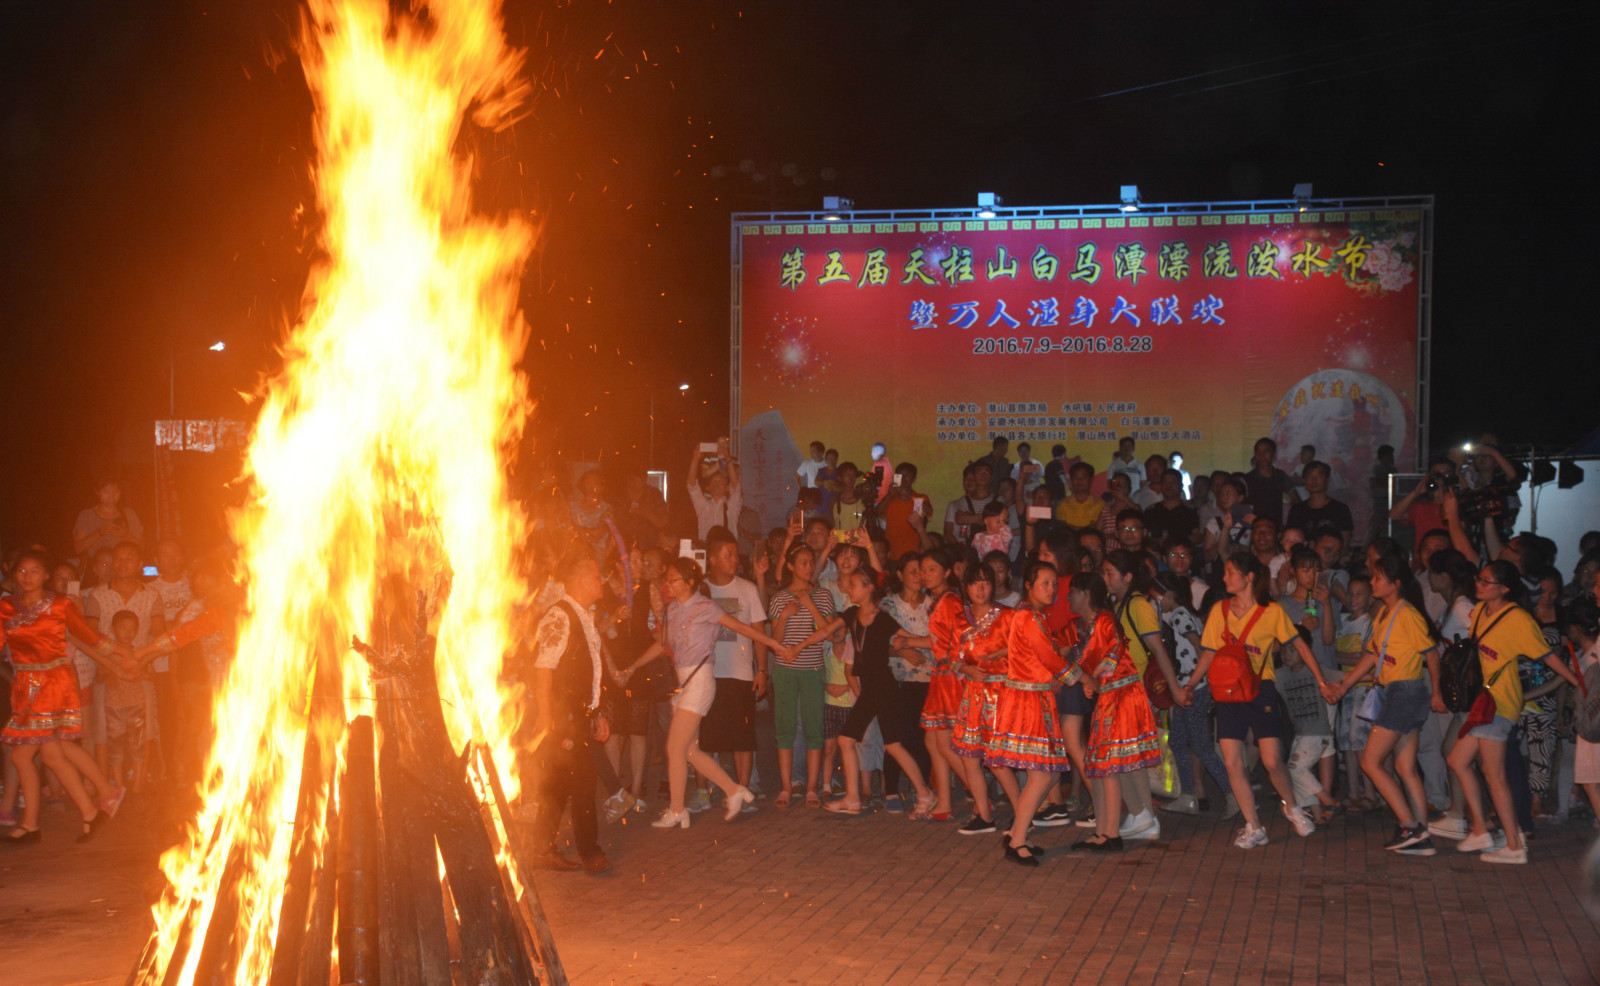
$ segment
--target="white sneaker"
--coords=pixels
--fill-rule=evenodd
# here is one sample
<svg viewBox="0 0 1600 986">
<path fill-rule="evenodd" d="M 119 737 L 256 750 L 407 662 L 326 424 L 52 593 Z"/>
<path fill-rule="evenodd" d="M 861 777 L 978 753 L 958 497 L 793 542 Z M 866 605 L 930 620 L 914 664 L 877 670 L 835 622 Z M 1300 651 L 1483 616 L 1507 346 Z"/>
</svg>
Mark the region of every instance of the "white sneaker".
<svg viewBox="0 0 1600 986">
<path fill-rule="evenodd" d="M 1465 839 L 1469 833 L 1469 826 L 1463 817 L 1447 813 L 1438 820 L 1428 825 L 1428 830 L 1431 835 L 1447 839 L 1458 840 Z"/>
<path fill-rule="evenodd" d="M 1315 823 L 1303 808 L 1293 807 L 1285 803 L 1282 807 L 1282 813 L 1291 823 L 1297 835 L 1301 837 L 1308 837 L 1314 833 L 1316 829 Z"/>
<path fill-rule="evenodd" d="M 1222 820 L 1228 820 L 1240 814 L 1240 809 L 1235 796 L 1231 793 L 1226 796 L 1224 808 L 1222 814 Z"/>
<path fill-rule="evenodd" d="M 1189 815 L 1197 815 L 1199 811 L 1197 797 L 1193 794 L 1180 794 L 1177 798 L 1159 807 L 1164 811 Z"/>
<path fill-rule="evenodd" d="M 1160 825 L 1159 821 L 1152 812 L 1146 811 L 1127 819 L 1119 828 L 1119 837 L 1132 841 L 1148 841 L 1160 839 Z"/>
<path fill-rule="evenodd" d="M 711 805 L 708 793 L 703 789 L 697 788 L 688 795 L 685 805 L 686 810 L 691 813 L 701 813 L 710 809 Z"/>
<path fill-rule="evenodd" d="M 1119 837 L 1126 837 L 1131 833 L 1147 827 L 1152 818 L 1148 816 L 1146 812 L 1124 816 L 1119 826 Z"/>
<path fill-rule="evenodd" d="M 1487 832 L 1474 835 L 1469 835 L 1457 843 L 1456 850 L 1462 852 L 1483 852 L 1495 849 L 1495 843 L 1493 837 Z"/>
<path fill-rule="evenodd" d="M 1259 827 L 1246 825 L 1239 833 L 1233 844 L 1236 848 L 1249 849 L 1267 845 L 1269 840 L 1264 827 Z"/>
<path fill-rule="evenodd" d="M 1480 854 L 1480 859 L 1486 862 L 1502 864 L 1526 864 L 1528 860 L 1526 847 L 1520 849 L 1500 848 Z"/>
</svg>

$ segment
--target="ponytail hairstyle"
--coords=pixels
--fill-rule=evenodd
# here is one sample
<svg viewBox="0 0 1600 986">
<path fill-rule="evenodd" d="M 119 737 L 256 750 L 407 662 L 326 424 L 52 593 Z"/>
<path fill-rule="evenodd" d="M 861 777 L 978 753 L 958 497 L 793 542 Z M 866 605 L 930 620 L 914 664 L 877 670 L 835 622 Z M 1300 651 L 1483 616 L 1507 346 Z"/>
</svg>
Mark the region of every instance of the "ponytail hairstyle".
<svg viewBox="0 0 1600 986">
<path fill-rule="evenodd" d="M 885 590 L 871 574 L 871 568 L 863 567 L 855 570 L 847 576 L 860 580 L 864 580 L 870 589 L 870 597 L 874 605 L 880 604 L 885 595 Z"/>
<path fill-rule="evenodd" d="M 1590 596 L 1580 596 L 1569 606 L 1565 621 L 1567 627 L 1578 630 L 1584 637 L 1591 641 L 1600 638 L 1600 605 Z"/>
<path fill-rule="evenodd" d="M 1137 594 L 1150 595 L 1153 580 L 1142 558 L 1127 549 L 1118 549 L 1105 554 L 1104 563 L 1109 564 L 1122 574 L 1131 577 L 1129 589 L 1126 595 L 1128 599 Z"/>
<path fill-rule="evenodd" d="M 1256 604 L 1264 606 L 1270 603 L 1270 575 L 1266 566 L 1251 553 L 1241 552 L 1229 556 L 1224 567 L 1231 566 L 1237 572 L 1251 581 L 1253 600 Z"/>
<path fill-rule="evenodd" d="M 1154 581 L 1163 594 L 1170 592 L 1176 597 L 1176 608 L 1181 608 L 1193 611 L 1192 586 L 1188 579 L 1175 572 L 1169 570 L 1157 574 Z"/>
<path fill-rule="evenodd" d="M 704 575 L 697 562 L 692 558 L 679 556 L 670 558 L 667 564 L 668 569 L 677 573 L 688 583 L 692 591 L 704 593 L 703 587 Z"/>
<path fill-rule="evenodd" d="M 1495 581 L 1507 587 L 1508 591 L 1506 599 L 1511 602 L 1526 609 L 1531 608 L 1528 590 L 1522 581 L 1520 571 L 1510 561 L 1498 559 L 1487 563 L 1483 567 L 1491 571 Z"/>
<path fill-rule="evenodd" d="M 1474 580 L 1478 570 L 1455 548 L 1444 548 L 1437 551 L 1429 558 L 1428 572 L 1444 576 L 1450 582 L 1450 601 L 1462 596 L 1472 601 L 1474 594 Z"/>
<path fill-rule="evenodd" d="M 1404 575 L 1408 567 L 1396 556 L 1389 554 L 1382 554 L 1377 557 L 1369 567 L 1369 575 L 1381 574 L 1388 581 L 1397 585 L 1403 592 L 1405 587 L 1405 580 Z"/>
<path fill-rule="evenodd" d="M 1073 590 L 1087 592 L 1092 608 L 1098 612 L 1108 609 L 1109 599 L 1109 592 L 1106 582 L 1099 574 L 1090 572 L 1081 572 L 1072 576 L 1069 587 Z"/>
</svg>

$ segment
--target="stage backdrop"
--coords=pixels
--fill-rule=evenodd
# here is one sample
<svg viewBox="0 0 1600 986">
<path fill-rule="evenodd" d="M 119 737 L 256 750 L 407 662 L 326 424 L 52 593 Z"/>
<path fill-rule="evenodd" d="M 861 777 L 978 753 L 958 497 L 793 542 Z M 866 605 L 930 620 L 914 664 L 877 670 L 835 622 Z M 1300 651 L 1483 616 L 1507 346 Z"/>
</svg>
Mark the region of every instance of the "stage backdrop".
<svg viewBox="0 0 1600 986">
<path fill-rule="evenodd" d="M 794 466 L 810 441 L 819 440 L 862 465 L 873 441 L 885 441 L 892 461 L 914 461 L 938 508 L 960 492 L 960 469 L 1002 435 L 1027 442 L 1042 462 L 1057 442 L 1104 472 L 1122 436 L 1137 438 L 1139 457 L 1181 450 L 1190 472 L 1247 468 L 1253 441 L 1268 434 L 1278 441 L 1280 465 L 1291 470 L 1300 445 L 1312 444 L 1333 469 L 1332 494 L 1351 505 L 1361 535 L 1371 511 L 1368 477 L 1379 445 L 1394 445 L 1400 469 L 1414 467 L 1425 440 L 1427 304 L 1432 198 L 1296 207 L 1292 204 L 1148 206 L 1133 214 L 1110 208 L 1032 209 L 990 220 L 899 213 L 827 223 L 818 216 L 734 216 L 733 414 L 747 480 L 746 502 L 774 527 L 794 497 Z"/>
</svg>

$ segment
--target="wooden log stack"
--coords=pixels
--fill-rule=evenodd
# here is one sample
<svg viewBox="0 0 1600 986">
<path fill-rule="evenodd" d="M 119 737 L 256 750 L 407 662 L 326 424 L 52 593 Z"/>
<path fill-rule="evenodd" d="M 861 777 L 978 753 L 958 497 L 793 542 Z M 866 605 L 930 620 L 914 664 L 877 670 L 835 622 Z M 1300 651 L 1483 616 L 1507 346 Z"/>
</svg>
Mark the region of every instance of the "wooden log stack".
<svg viewBox="0 0 1600 986">
<path fill-rule="evenodd" d="M 488 749 L 474 742 L 458 757 L 449 738 L 434 674 L 434 641 L 426 632 L 426 598 L 418 592 L 416 618 L 408 635 L 375 630 L 389 647 L 353 642 L 370 664 L 374 686 L 376 717 L 358 716 L 343 730 L 343 771 L 333 778 L 327 729 L 308 729 L 287 876 L 278 901 L 279 920 L 268 986 L 568 986 L 526 863 L 528 848 L 512 816 Z M 154 937 L 129 977 L 128 986 L 234 983 L 240 951 L 233 932 L 239 901 L 226 874 L 211 920 L 196 942 L 200 908 L 192 908 L 169 960 L 157 962 L 160 950 Z M 182 972 L 194 947 L 201 950 L 192 980 Z M 243 852 L 235 848 L 228 868 L 242 865 Z"/>
</svg>

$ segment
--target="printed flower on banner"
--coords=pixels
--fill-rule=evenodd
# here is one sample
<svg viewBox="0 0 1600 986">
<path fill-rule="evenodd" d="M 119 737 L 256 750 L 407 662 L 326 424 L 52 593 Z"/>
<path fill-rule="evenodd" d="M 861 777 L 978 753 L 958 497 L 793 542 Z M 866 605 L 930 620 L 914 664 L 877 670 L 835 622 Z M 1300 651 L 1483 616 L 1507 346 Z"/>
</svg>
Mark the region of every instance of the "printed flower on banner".
<svg viewBox="0 0 1600 986">
<path fill-rule="evenodd" d="M 772 328 L 767 335 L 758 359 L 758 365 L 766 381 L 793 389 L 813 392 L 817 389 L 815 385 L 832 367 L 814 338 L 817 320 L 814 316 L 801 315 L 779 312 L 772 316 Z"/>
<path fill-rule="evenodd" d="M 1391 220 L 1351 223 L 1348 239 L 1332 246 L 1335 262 L 1340 275 L 1350 287 L 1367 296 L 1403 290 L 1414 278 L 1418 253 L 1416 245 L 1417 235 L 1414 226 Z"/>
<path fill-rule="evenodd" d="M 1368 256 L 1365 270 L 1370 275 L 1375 275 L 1380 289 L 1384 291 L 1398 291 L 1412 281 L 1413 267 L 1405 262 L 1395 241 L 1385 241 L 1373 247 Z"/>
</svg>

